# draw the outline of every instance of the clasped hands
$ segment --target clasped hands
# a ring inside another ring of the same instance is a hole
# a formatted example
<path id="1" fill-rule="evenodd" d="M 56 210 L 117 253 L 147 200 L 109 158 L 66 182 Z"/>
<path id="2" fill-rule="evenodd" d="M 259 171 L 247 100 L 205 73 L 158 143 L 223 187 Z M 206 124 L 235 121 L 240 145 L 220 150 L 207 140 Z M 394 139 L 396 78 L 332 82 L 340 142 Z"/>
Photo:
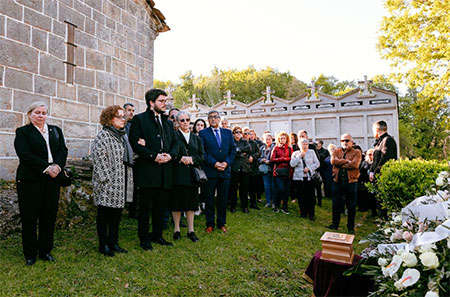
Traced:
<path id="1" fill-rule="evenodd" d="M 214 166 L 214 168 L 215 168 L 219 171 L 224 171 L 227 167 L 228 166 L 227 162 L 216 162 Z"/>
<path id="2" fill-rule="evenodd" d="M 184 156 L 180 159 L 180 163 L 184 163 L 182 164 L 187 165 L 193 164 L 192 165 L 194 164 L 193 159 L 192 157 L 188 156 Z"/>
<path id="3" fill-rule="evenodd" d="M 171 154 L 163 153 L 158 153 L 154 161 L 159 164 L 163 164 L 168 162 L 173 158 L 169 155 Z"/>
<path id="4" fill-rule="evenodd" d="M 57 177 L 60 172 L 61 172 L 61 168 L 58 165 L 54 164 L 50 166 L 49 166 L 46 171 L 47 174 L 50 175 L 51 178 L 53 178 Z"/>

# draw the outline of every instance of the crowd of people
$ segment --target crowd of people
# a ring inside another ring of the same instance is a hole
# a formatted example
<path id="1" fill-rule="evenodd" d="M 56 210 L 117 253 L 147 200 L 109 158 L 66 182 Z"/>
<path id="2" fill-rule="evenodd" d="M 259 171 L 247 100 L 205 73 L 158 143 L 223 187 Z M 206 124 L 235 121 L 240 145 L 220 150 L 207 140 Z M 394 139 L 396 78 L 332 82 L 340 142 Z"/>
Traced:
<path id="1" fill-rule="evenodd" d="M 163 230 L 171 215 L 174 227 L 173 239 L 178 241 L 182 237 L 180 227 L 188 227 L 186 235 L 193 243 L 199 240 L 194 228 L 195 214 L 204 213 L 206 221 L 206 233 L 211 233 L 216 229 L 226 233 L 227 210 L 233 214 L 239 207 L 243 213 L 258 210 L 260 205 L 289 215 L 289 200 L 298 202 L 300 216 L 315 221 L 315 205 L 322 205 L 322 192 L 332 199 L 332 223 L 328 228 L 338 230 L 341 214 L 347 212 L 349 233 L 354 233 L 356 205 L 362 211 L 371 210 L 373 215 L 383 215 L 383 209 L 363 184 L 376 181 L 376 175 L 387 160 L 397 158 L 396 142 L 388 133 L 385 121 L 374 122 L 373 130 L 376 141 L 375 147 L 363 153 L 348 133 L 341 136 L 339 147 L 331 143 L 325 150 L 322 140 L 310 141 L 306 130 L 289 134 L 283 131 L 273 134 L 268 130 L 259 138 L 254 129 L 237 125 L 230 127 L 227 119 L 221 117 L 217 110 L 208 111 L 207 120 L 199 119 L 192 123 L 190 113 L 173 108 L 167 112 L 167 94 L 161 89 L 151 89 L 145 95 L 146 111 L 136 115 L 133 104 L 127 102 L 123 107 L 116 105 L 106 107 L 101 113 L 99 121 L 102 127 L 93 143 L 92 151 L 93 173 L 93 196 L 97 211 L 96 223 L 100 253 L 111 257 L 118 253 L 128 253 L 119 244 L 119 226 L 123 210 L 128 202 L 129 216 L 137 219 L 140 247 L 144 250 L 153 250 L 152 242 L 168 247 L 174 244 L 163 238 Z M 63 176 L 67 153 L 62 130 L 46 123 L 48 108 L 44 102 L 34 102 L 28 110 L 29 123 L 17 129 L 14 144 L 20 162 L 17 172 L 17 188 L 22 225 L 23 250 L 27 265 L 33 265 L 37 257 L 52 262 L 53 233 L 58 205 L 60 182 Z M 182 216 L 186 216 L 187 226 L 182 223 Z"/>

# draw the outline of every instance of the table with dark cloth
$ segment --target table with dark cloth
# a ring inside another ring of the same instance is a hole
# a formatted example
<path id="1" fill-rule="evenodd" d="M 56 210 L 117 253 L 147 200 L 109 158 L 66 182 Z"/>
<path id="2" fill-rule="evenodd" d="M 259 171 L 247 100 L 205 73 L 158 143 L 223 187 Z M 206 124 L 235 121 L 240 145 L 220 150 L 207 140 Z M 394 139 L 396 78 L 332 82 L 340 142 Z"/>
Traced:
<path id="1" fill-rule="evenodd" d="M 343 276 L 342 273 L 347 270 L 356 265 L 362 258 L 361 256 L 355 254 L 353 264 L 346 264 L 333 261 L 320 259 L 322 252 L 320 251 L 314 255 L 305 272 L 304 278 L 313 284 L 313 292 L 316 297 L 323 296 L 367 296 L 372 284 L 372 282 L 369 277 L 353 274 L 349 276 Z"/>

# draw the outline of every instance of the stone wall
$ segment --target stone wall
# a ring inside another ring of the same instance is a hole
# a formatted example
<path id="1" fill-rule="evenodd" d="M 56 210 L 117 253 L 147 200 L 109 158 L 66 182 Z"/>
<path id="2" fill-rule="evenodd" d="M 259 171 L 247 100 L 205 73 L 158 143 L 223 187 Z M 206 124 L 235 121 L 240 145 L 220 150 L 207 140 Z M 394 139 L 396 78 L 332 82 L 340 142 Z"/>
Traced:
<path id="1" fill-rule="evenodd" d="M 14 178 L 14 173 L 18 163 L 13 144 L 15 128 L 26 124 L 26 110 L 32 101 L 45 101 L 49 107 L 48 123 L 60 126 L 63 130 L 69 150 L 69 157 L 79 158 L 89 155 L 92 141 L 99 129 L 98 120 L 101 110 L 106 106 L 128 102 L 135 104 L 137 111 L 145 111 L 144 92 L 151 87 L 153 80 L 153 45 L 158 32 L 157 25 L 161 24 L 145 0 L 0 0 L 0 178 L 9 180 Z M 66 62 L 68 58 L 67 48 L 68 34 L 68 26 L 67 21 L 75 26 L 75 57 L 74 84 L 67 83 Z"/>

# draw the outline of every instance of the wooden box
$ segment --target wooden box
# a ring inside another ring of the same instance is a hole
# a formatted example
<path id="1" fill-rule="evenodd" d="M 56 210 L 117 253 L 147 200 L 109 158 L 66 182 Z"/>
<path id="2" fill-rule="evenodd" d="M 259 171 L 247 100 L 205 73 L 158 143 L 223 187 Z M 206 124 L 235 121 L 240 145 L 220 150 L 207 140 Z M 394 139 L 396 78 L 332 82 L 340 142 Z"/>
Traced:
<path id="1" fill-rule="evenodd" d="M 354 256 L 353 248 L 352 244 L 354 239 L 354 235 L 339 233 L 329 232 L 325 232 L 321 239 L 322 245 L 322 254 L 321 259 L 325 259 L 348 264 L 352 264 Z"/>

